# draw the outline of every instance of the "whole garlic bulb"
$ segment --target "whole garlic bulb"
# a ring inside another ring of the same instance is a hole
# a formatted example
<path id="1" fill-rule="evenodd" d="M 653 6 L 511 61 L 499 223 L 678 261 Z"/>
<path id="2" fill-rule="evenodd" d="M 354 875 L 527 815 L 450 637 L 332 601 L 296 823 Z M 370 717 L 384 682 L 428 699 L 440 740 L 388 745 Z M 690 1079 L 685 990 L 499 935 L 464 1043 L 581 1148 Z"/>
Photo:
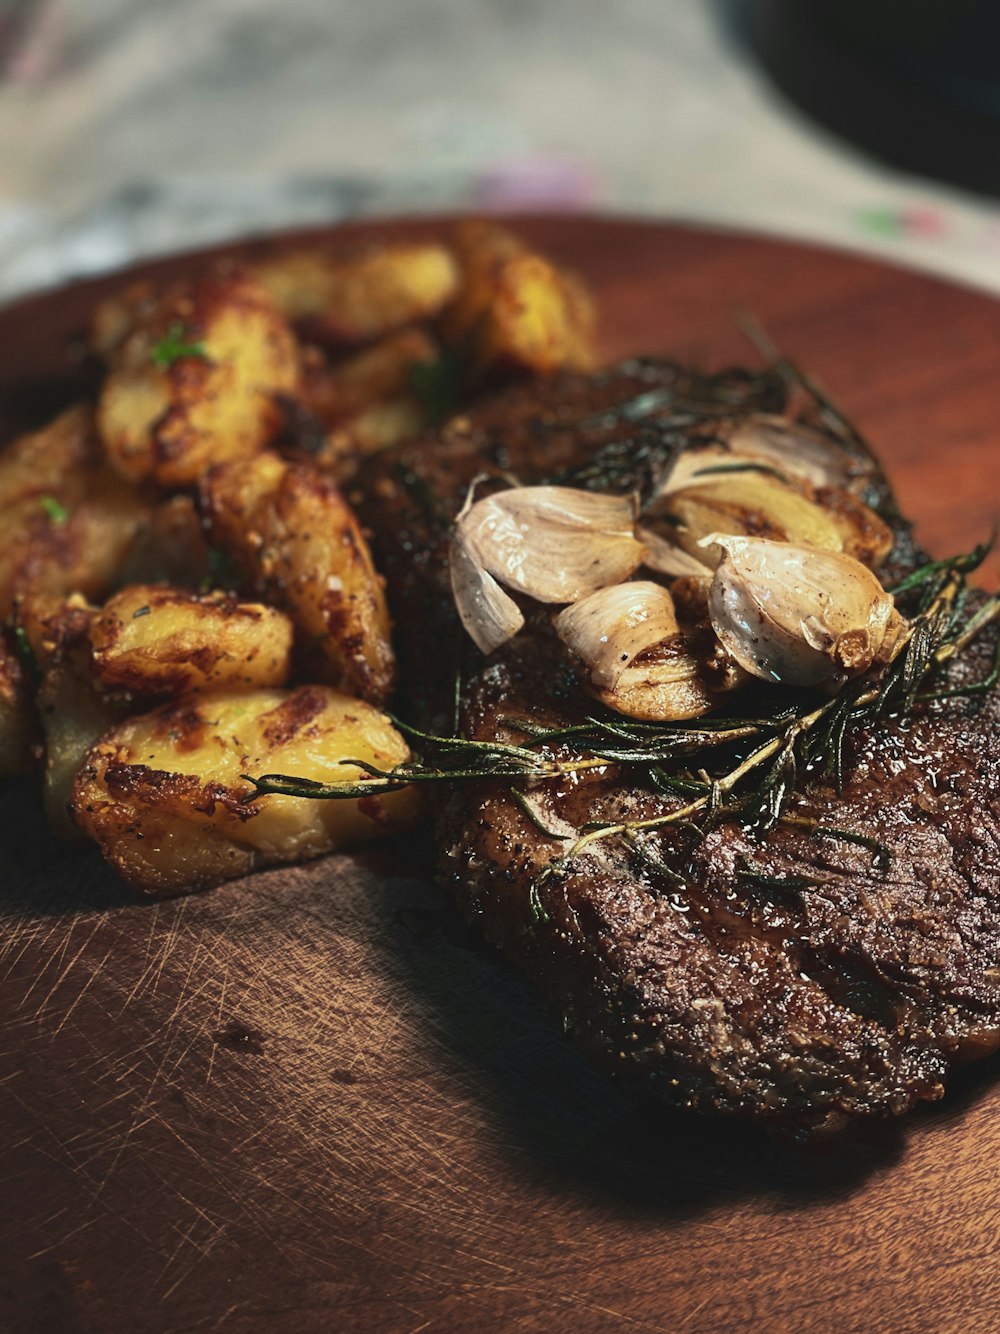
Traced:
<path id="1" fill-rule="evenodd" d="M 714 630 L 726 650 L 745 670 L 764 680 L 799 686 L 835 685 L 870 668 L 878 655 L 894 612 L 893 600 L 873 573 L 855 559 L 840 552 L 814 549 L 749 537 L 714 534 L 704 540 L 724 550 L 709 591 L 709 612 Z"/>

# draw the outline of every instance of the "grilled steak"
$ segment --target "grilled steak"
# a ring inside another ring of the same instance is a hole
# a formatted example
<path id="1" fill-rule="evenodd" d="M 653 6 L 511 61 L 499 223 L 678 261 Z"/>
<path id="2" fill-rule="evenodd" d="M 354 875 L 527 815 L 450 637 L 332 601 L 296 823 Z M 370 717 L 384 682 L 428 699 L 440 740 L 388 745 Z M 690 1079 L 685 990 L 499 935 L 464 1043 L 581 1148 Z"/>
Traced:
<path id="1" fill-rule="evenodd" d="M 596 841 L 559 876 L 537 881 L 587 822 L 655 817 L 679 803 L 625 767 L 536 784 L 530 791 L 531 815 L 502 785 L 454 784 L 436 808 L 441 875 L 465 914 L 534 981 L 593 1059 L 669 1104 L 808 1126 L 834 1123 L 849 1115 L 897 1113 L 941 1095 L 948 1068 L 1000 1046 L 1000 694 L 941 699 L 849 737 L 841 795 L 819 776 L 803 782 L 791 808 L 795 815 L 849 837 L 821 837 L 802 824 L 780 824 L 762 841 L 733 821 L 720 823 L 678 855 L 676 834 L 647 836 L 642 857 L 623 840 Z M 568 377 L 512 390 L 375 468 L 364 489 L 380 567 L 387 573 L 411 715 L 430 728 L 448 730 L 455 662 L 463 660 L 459 723 L 464 735 L 483 740 L 518 739 L 518 718 L 561 727 L 596 711 L 542 608 L 530 609 L 524 631 L 486 659 L 461 634 L 448 586 L 446 529 L 473 478 L 486 470 L 526 481 L 555 478 L 609 452 L 645 468 L 646 444 L 657 432 L 657 402 L 683 398 L 683 372 L 670 365 L 631 362 L 594 377 Z M 781 408 L 782 391 L 773 378 L 733 375 L 726 396 L 733 411 Z M 996 637 L 991 629 L 950 668 L 950 685 L 987 674 Z M 894 519 L 898 540 L 890 561 L 897 574 L 917 561 L 904 524 Z M 893 854 L 889 863 L 850 836 L 877 837 Z M 873 471 L 871 492 L 893 513 L 885 479 Z"/>

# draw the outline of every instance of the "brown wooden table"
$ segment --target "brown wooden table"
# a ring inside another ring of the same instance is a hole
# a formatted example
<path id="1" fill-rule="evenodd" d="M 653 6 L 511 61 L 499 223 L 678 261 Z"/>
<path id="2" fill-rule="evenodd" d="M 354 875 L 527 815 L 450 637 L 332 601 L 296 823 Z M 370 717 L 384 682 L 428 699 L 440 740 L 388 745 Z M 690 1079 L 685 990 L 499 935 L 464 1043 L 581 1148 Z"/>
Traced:
<path id="1" fill-rule="evenodd" d="M 962 1331 L 1000 1329 L 1000 1102 L 991 1061 L 957 1078 L 947 1100 L 898 1124 L 870 1126 L 825 1154 L 770 1142 L 750 1130 L 634 1108 L 583 1064 L 525 985 L 469 935 L 423 875 L 427 849 L 398 846 L 257 876 L 198 897 L 153 905 L 135 902 L 94 856 L 55 848 L 36 816 L 36 795 L 24 784 L 0 796 L 0 1329 L 58 1331 L 590 1331 Z M 644 350 L 720 362 L 748 358 L 731 313 L 750 307 L 783 348 L 819 375 L 874 439 L 926 544 L 939 554 L 973 545 L 1000 512 L 1000 305 L 979 295 L 856 258 L 746 237 L 647 224 L 544 219 L 523 224 L 539 243 L 586 274 L 600 295 L 608 355 Z M 64 347 L 106 281 L 38 298 L 0 312 L 0 425 L 4 432 L 49 414 L 82 385 Z"/>

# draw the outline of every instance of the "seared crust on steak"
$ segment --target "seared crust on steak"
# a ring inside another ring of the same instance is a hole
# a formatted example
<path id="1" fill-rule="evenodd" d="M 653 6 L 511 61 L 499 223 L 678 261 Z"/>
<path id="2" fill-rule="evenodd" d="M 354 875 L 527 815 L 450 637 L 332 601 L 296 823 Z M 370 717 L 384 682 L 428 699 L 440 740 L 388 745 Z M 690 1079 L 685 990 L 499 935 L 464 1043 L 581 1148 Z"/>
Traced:
<path id="1" fill-rule="evenodd" d="M 815 1127 L 850 1115 L 897 1113 L 941 1095 L 948 1068 L 1000 1046 L 1000 693 L 987 695 L 945 699 L 850 738 L 841 796 L 819 779 L 803 784 L 790 813 L 828 828 L 878 839 L 893 853 L 889 867 L 870 848 L 784 823 L 761 842 L 731 821 L 679 849 L 676 832 L 647 834 L 643 857 L 619 839 L 594 842 L 561 877 L 537 878 L 590 820 L 646 819 L 671 809 L 677 799 L 651 790 L 642 774 L 610 769 L 527 789 L 537 823 L 500 787 L 456 786 L 438 803 L 440 872 L 465 913 L 532 978 L 597 1062 L 670 1104 Z M 445 729 L 453 662 L 462 660 L 461 725 L 464 735 L 485 740 L 519 740 L 519 717 L 558 727 L 595 710 L 551 629 L 548 611 L 529 608 L 527 629 L 487 659 L 462 640 L 447 584 L 446 532 L 472 478 L 486 470 L 531 481 L 560 475 L 611 441 L 632 438 L 638 448 L 656 417 L 636 418 L 636 398 L 676 386 L 685 374 L 676 367 L 645 362 L 518 388 L 376 466 L 365 487 L 379 566 L 387 575 L 412 714 L 431 727 Z M 733 411 L 781 408 L 777 382 L 733 376 Z M 949 683 L 979 679 L 988 672 L 995 639 L 988 631 L 950 668 Z M 905 524 L 893 520 L 898 540 L 889 562 L 897 574 L 916 561 Z M 869 494 L 893 514 L 888 485 L 873 472 Z"/>

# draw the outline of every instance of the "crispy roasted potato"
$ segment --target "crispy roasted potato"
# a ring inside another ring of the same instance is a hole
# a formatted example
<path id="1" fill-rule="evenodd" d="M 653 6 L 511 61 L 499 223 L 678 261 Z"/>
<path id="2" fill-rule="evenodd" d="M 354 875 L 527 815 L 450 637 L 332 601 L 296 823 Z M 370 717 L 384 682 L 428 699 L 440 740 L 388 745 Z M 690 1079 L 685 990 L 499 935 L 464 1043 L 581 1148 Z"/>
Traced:
<path id="1" fill-rule="evenodd" d="M 470 380 L 480 379 L 491 372 L 526 371 L 545 375 L 561 369 L 588 370 L 596 364 L 593 305 L 585 287 L 575 276 L 557 268 L 505 228 L 485 221 L 470 221 L 457 228 L 455 245 L 461 269 L 461 282 L 458 295 L 443 317 L 442 330 L 447 343 L 465 360 Z"/>
<path id="2" fill-rule="evenodd" d="M 257 282 L 237 272 L 215 270 L 194 283 L 173 285 L 150 308 L 142 307 L 143 319 L 110 353 L 110 369 L 99 401 L 98 422 L 110 461 L 123 476 L 135 480 L 150 478 L 166 488 L 190 485 L 213 463 L 252 456 L 272 438 L 282 422 L 276 396 L 294 394 L 298 384 L 298 349 L 286 321 Z"/>
<path id="3" fill-rule="evenodd" d="M 0 631 L 0 778 L 24 772 L 33 767 L 34 747 L 38 740 L 37 721 L 28 674 L 15 648 L 12 636 Z"/>
<path id="4" fill-rule="evenodd" d="M 91 623 L 89 633 L 95 670 L 104 686 L 149 695 L 176 695 L 208 689 L 225 689 L 282 685 L 288 680 L 293 634 L 292 623 L 283 613 L 258 603 L 243 603 L 231 594 L 216 592 L 203 595 L 168 586 L 138 585 L 127 587 L 110 599 Z"/>
<path id="5" fill-rule="evenodd" d="M 155 506 L 143 520 L 122 563 L 119 574 L 122 585 L 145 583 L 168 583 L 195 590 L 210 587 L 228 587 L 232 572 L 223 570 L 207 541 L 200 516 L 191 496 L 183 494 L 173 496 Z"/>
<path id="6" fill-rule="evenodd" d="M 328 687 L 303 686 L 291 691 L 218 692 L 182 701 L 129 720 L 106 734 L 92 750 L 73 787 L 74 817 L 125 879 L 148 894 L 162 896 L 203 888 L 269 864 L 301 860 L 409 826 L 419 806 L 413 788 L 351 800 L 318 801 L 288 796 L 266 796 L 244 804 L 254 788 L 243 777 L 286 772 L 325 782 L 361 777 L 361 769 L 344 762 L 356 758 L 387 770 L 408 758 L 408 746 L 381 713 Z"/>
<path id="7" fill-rule="evenodd" d="M 450 248 L 436 242 L 410 242 L 366 247 L 353 255 L 341 258 L 319 249 L 291 252 L 261 261 L 254 268 L 257 277 L 289 320 L 308 320 L 311 329 L 337 341 L 349 343 L 367 342 L 392 331 L 437 315 L 458 289 L 458 268 Z"/>
<path id="8" fill-rule="evenodd" d="M 409 329 L 390 336 L 349 359 L 331 365 L 319 348 L 304 349 L 301 399 L 304 406 L 323 427 L 326 437 L 321 449 L 312 451 L 319 465 L 337 472 L 348 470 L 363 457 L 416 435 L 429 422 L 423 401 L 414 384 L 418 370 L 436 367 L 441 353 L 430 336 L 421 330 Z"/>
<path id="9" fill-rule="evenodd" d="M 16 597 L 31 594 L 64 594 L 77 590 L 88 596 L 101 596 L 114 584 L 120 564 L 149 508 L 144 500 L 106 465 L 90 408 L 81 406 L 68 410 L 42 430 L 19 438 L 0 453 L 0 617 L 8 615 Z"/>
<path id="10" fill-rule="evenodd" d="M 67 812 L 73 782 L 91 746 L 107 729 L 120 720 L 133 705 L 130 697 L 107 695 L 94 674 L 88 632 L 95 610 L 79 596 L 66 600 L 37 596 L 24 599 L 17 608 L 18 624 L 33 653 L 41 675 L 36 701 L 43 730 L 45 755 L 44 803 L 49 825 L 60 837 L 80 839 L 79 832 Z"/>
<path id="11" fill-rule="evenodd" d="M 408 329 L 389 336 L 349 358 L 331 365 L 320 350 L 312 347 L 303 350 L 304 371 L 301 396 L 305 404 L 327 423 L 341 422 L 376 404 L 412 392 L 415 367 L 432 365 L 438 360 L 439 350 L 431 337 L 421 329 Z"/>
<path id="12" fill-rule="evenodd" d="M 151 316 L 155 311 L 157 296 L 155 284 L 145 279 L 115 293 L 98 304 L 92 315 L 89 339 L 90 349 L 100 357 L 108 358 L 132 330 Z"/>
<path id="13" fill-rule="evenodd" d="M 214 543 L 241 562 L 259 596 L 290 613 L 303 649 L 329 682 L 378 703 L 388 696 L 394 673 L 388 613 L 381 581 L 374 568 L 368 546 L 349 506 L 334 485 L 310 464 L 289 462 L 268 451 L 245 463 L 224 464 L 212 470 L 202 482 L 200 500 Z"/>

